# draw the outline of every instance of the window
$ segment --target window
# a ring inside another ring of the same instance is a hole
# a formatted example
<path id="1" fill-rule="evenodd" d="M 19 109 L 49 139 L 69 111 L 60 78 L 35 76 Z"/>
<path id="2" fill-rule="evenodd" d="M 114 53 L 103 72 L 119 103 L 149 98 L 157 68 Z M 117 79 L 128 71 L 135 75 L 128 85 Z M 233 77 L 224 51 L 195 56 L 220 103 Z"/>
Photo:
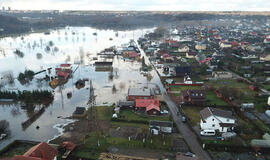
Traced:
<path id="1" fill-rule="evenodd" d="M 212 127 L 215 127 L 215 124 L 213 124 Z"/>
<path id="2" fill-rule="evenodd" d="M 227 123 L 228 122 L 231 120 L 227 119 Z"/>
<path id="3" fill-rule="evenodd" d="M 214 121 L 214 119 L 211 120 Z"/>

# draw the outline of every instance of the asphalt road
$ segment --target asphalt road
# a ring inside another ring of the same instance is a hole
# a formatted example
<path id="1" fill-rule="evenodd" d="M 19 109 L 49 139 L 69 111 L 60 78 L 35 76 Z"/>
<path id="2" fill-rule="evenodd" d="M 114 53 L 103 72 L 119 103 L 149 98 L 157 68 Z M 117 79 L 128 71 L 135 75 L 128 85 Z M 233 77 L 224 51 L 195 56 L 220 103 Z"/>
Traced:
<path id="1" fill-rule="evenodd" d="M 208 152 L 205 151 L 200 144 L 197 139 L 197 137 L 193 131 L 187 126 L 187 124 L 182 122 L 181 119 L 182 115 L 177 115 L 178 110 L 179 111 L 177 106 L 173 100 L 166 94 L 168 93 L 163 93 L 163 96 L 164 100 L 167 104 L 171 112 L 171 114 L 175 123 L 176 123 L 178 129 L 181 133 L 183 137 L 186 141 L 193 153 L 201 160 L 211 160 L 211 158 L 208 153 Z"/>

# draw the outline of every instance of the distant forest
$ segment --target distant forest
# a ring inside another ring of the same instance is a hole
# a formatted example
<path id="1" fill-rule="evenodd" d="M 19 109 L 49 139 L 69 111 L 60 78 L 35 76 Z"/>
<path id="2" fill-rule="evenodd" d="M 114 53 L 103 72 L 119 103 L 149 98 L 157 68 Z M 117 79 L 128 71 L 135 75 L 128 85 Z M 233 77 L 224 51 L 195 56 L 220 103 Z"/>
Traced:
<path id="1" fill-rule="evenodd" d="M 0 31 L 0 36 L 10 34 L 23 33 L 28 32 L 32 29 L 36 30 L 39 29 L 50 29 L 58 27 L 73 26 L 89 26 L 94 27 L 100 29 L 113 29 L 120 30 L 135 29 L 145 27 L 152 27 L 160 25 L 164 25 L 173 24 L 183 21 L 196 20 L 212 20 L 222 18 L 235 18 L 248 18 L 265 19 L 270 17 L 265 16 L 245 15 L 246 16 L 234 15 L 224 15 L 201 13 L 192 13 L 172 14 L 150 13 L 141 13 L 125 14 L 121 15 L 113 13 L 102 13 L 86 15 L 72 14 L 61 14 L 45 13 L 36 12 L 32 13 L 8 13 L 0 15 L 0 28 L 4 29 L 4 31 Z M 22 17 L 24 17 L 29 17 L 26 19 Z"/>

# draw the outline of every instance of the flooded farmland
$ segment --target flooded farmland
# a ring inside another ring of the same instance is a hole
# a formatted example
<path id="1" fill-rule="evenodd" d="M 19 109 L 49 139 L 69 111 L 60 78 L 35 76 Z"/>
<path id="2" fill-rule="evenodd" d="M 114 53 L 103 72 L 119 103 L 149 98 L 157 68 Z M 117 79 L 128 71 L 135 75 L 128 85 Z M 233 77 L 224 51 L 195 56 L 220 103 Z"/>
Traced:
<path id="1" fill-rule="evenodd" d="M 15 91 L 20 90 L 49 90 L 53 91 L 54 99 L 36 119 L 28 127 L 22 127 L 22 123 L 31 117 L 42 106 L 36 106 L 30 109 L 22 107 L 21 104 L 5 103 L 0 103 L 0 120 L 8 120 L 11 133 L 8 138 L 0 142 L 0 148 L 16 139 L 43 141 L 47 141 L 60 134 L 64 125 L 73 121 L 62 117 L 70 117 L 77 106 L 87 107 L 87 103 L 89 99 L 90 80 L 92 80 L 97 104 L 111 104 L 125 98 L 128 88 L 142 86 L 160 84 L 160 81 L 153 69 L 147 76 L 140 73 L 141 63 L 134 61 L 125 60 L 120 56 L 115 56 L 111 59 L 105 59 L 113 62 L 113 70 L 108 70 L 98 69 L 93 65 L 98 53 L 106 48 L 113 46 L 117 47 L 128 43 L 132 39 L 137 40 L 140 36 L 154 29 L 149 29 L 129 31 L 121 31 L 117 32 L 110 30 L 98 30 L 87 27 L 70 27 L 51 31 L 50 34 L 38 33 L 33 33 L 22 36 L 12 37 L 8 37 L 0 39 L 0 62 L 1 90 Z M 63 85 L 52 89 L 47 81 L 41 79 L 48 75 L 52 76 L 56 74 L 54 69 L 65 63 L 72 64 L 73 76 Z M 32 70 L 36 73 L 52 67 L 52 72 L 45 71 L 35 75 L 34 79 L 28 83 L 21 83 L 16 79 L 21 71 Z M 79 88 L 74 85 L 79 79 L 88 79 L 83 88 Z M 15 78 L 13 83 L 6 82 L 1 78 L 6 75 L 10 75 Z M 22 51 L 23 54 L 14 54 L 15 49 Z M 67 96 L 69 92 L 73 96 Z"/>

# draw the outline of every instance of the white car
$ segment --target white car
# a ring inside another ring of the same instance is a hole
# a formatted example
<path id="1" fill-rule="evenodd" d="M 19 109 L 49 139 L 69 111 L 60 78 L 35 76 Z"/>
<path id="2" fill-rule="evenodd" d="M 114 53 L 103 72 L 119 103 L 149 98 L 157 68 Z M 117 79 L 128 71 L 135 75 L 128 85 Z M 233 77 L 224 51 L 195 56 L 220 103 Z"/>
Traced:
<path id="1" fill-rule="evenodd" d="M 215 136 L 216 134 L 215 130 L 203 130 L 199 133 L 203 136 Z"/>

